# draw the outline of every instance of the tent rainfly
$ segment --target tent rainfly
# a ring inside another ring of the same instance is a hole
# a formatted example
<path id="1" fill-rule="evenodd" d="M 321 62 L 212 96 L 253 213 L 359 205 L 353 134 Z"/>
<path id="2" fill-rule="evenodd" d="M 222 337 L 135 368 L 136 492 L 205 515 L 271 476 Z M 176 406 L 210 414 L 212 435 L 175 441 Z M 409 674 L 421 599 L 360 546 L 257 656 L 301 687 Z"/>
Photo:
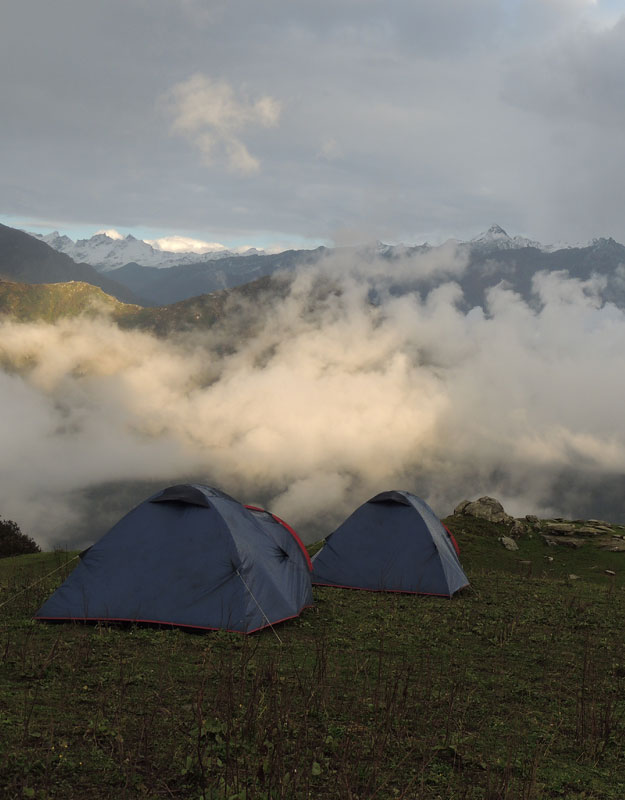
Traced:
<path id="1" fill-rule="evenodd" d="M 377 495 L 362 505 L 327 538 L 323 547 L 313 558 L 313 583 L 318 585 L 445 596 L 449 597 L 469 583 L 459 561 L 457 545 L 453 537 L 423 500 L 406 491 L 388 491 Z"/>
<path id="2" fill-rule="evenodd" d="M 146 622 L 202 629 L 217 629 L 249 633 L 299 615 L 303 608 L 312 605 L 311 566 L 308 554 L 296 534 L 286 523 L 262 509 L 246 507 L 218 489 L 196 484 L 183 484 L 161 490 L 132 510 L 95 544 L 82 554 L 79 565 L 37 612 L 36 620 L 116 621 Z"/>

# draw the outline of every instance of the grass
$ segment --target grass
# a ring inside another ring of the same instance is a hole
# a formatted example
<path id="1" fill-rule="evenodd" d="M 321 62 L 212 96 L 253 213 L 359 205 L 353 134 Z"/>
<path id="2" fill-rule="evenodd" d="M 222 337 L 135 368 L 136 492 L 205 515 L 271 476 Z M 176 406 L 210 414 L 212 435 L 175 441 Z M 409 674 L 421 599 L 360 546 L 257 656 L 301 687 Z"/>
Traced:
<path id="1" fill-rule="evenodd" d="M 43 554 L 0 560 L 0 603 L 13 598 L 0 609 L 0 784 L 5 798 L 118 798 L 287 799 L 405 800 L 622 799 L 625 795 L 625 678 L 623 554 L 546 547 L 538 536 L 520 541 L 520 551 L 511 554 L 497 543 L 500 527 L 457 518 L 450 521 L 463 547 L 462 561 L 473 587 L 450 599 L 315 588 L 316 607 L 278 628 L 247 637 L 223 633 L 196 635 L 177 630 L 34 623 L 30 617 L 72 566 L 70 554 Z"/>

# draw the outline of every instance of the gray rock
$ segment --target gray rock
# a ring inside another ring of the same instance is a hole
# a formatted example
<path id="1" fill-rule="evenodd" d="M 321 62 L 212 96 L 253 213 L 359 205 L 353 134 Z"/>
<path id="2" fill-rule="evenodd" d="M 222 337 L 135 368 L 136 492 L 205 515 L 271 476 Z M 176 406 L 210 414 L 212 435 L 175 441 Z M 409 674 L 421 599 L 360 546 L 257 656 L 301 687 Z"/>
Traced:
<path id="1" fill-rule="evenodd" d="M 505 512 L 501 503 L 495 499 L 487 496 L 484 496 L 475 501 L 464 501 L 457 506 L 454 513 L 456 513 L 483 519 L 495 523 L 505 522 L 508 523 L 513 521 L 513 518 Z"/>
<path id="2" fill-rule="evenodd" d="M 583 546 L 584 542 L 583 540 L 570 537 L 562 537 L 552 538 L 543 534 L 543 539 L 548 546 L 563 546 L 575 549 L 579 549 Z"/>
<path id="3" fill-rule="evenodd" d="M 549 533 L 556 535 L 568 535 L 576 532 L 576 528 L 573 524 L 561 522 L 550 522 L 552 521 L 546 523 L 546 526 Z"/>
<path id="4" fill-rule="evenodd" d="M 579 576 L 571 573 L 571 574 L 568 575 L 568 580 L 572 581 L 579 580 Z"/>
<path id="5" fill-rule="evenodd" d="M 503 536 L 498 538 L 504 548 L 510 551 L 515 551 L 519 549 L 517 543 L 511 538 L 507 536 Z"/>
<path id="6" fill-rule="evenodd" d="M 621 540 L 619 541 L 615 540 L 610 543 L 600 546 L 600 549 L 605 551 L 612 552 L 625 552 L 625 541 Z"/>
<path id="7" fill-rule="evenodd" d="M 596 536 L 600 535 L 601 531 L 594 527 L 583 525 L 585 526 L 578 527 L 575 531 L 576 535 L 585 536 Z"/>
<path id="8" fill-rule="evenodd" d="M 539 521 L 538 517 L 534 515 L 529 514 L 525 516 L 526 521 L 530 523 L 535 524 L 539 522 Z"/>
<path id="9" fill-rule="evenodd" d="M 454 509 L 453 514 L 456 515 L 461 515 L 464 511 L 465 508 L 470 504 L 470 500 L 462 500 Z"/>
<path id="10" fill-rule="evenodd" d="M 519 537 L 525 535 L 526 531 L 526 527 L 521 521 L 515 520 L 512 525 L 509 531 L 509 535 L 513 537 Z"/>

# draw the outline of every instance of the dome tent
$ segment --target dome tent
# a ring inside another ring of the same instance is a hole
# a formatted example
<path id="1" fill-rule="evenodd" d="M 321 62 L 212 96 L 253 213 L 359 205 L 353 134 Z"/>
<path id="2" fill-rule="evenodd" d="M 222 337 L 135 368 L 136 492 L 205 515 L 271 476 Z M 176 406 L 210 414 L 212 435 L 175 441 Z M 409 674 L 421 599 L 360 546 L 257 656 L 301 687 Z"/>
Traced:
<path id="1" fill-rule="evenodd" d="M 117 621 L 147 622 L 203 629 L 219 629 L 248 633 L 296 616 L 313 601 L 308 555 L 290 528 L 267 512 L 249 510 L 221 490 L 196 484 L 184 484 L 161 490 L 132 510 L 82 555 L 78 566 L 34 616 L 41 620 Z"/>
<path id="2" fill-rule="evenodd" d="M 377 495 L 362 505 L 327 538 L 324 545 L 313 558 L 313 584 L 381 591 L 390 591 L 437 595 L 450 597 L 469 583 L 461 567 L 453 537 L 423 500 L 406 491 L 388 491 Z"/>

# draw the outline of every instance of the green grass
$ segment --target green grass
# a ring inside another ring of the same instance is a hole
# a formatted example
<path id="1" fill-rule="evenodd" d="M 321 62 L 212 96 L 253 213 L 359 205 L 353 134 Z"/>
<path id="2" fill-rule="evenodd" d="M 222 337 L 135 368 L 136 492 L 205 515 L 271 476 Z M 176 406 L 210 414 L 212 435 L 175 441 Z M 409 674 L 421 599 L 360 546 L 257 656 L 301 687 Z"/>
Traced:
<path id="1" fill-rule="evenodd" d="M 0 785 L 6 798 L 259 798 L 472 800 L 565 798 L 573 800 L 625 797 L 625 600 L 621 573 L 625 554 L 546 547 L 538 536 L 520 541 L 521 551 L 509 554 L 495 540 L 503 531 L 496 526 L 454 518 L 471 587 L 450 600 L 316 587 L 315 606 L 293 621 L 248 637 L 224 633 L 196 635 L 177 630 L 34 623 L 30 617 L 72 566 L 70 554 L 41 554 L 0 560 L 0 603 L 13 598 L 0 609 Z M 614 579 L 602 572 L 605 567 L 618 571 Z"/>

